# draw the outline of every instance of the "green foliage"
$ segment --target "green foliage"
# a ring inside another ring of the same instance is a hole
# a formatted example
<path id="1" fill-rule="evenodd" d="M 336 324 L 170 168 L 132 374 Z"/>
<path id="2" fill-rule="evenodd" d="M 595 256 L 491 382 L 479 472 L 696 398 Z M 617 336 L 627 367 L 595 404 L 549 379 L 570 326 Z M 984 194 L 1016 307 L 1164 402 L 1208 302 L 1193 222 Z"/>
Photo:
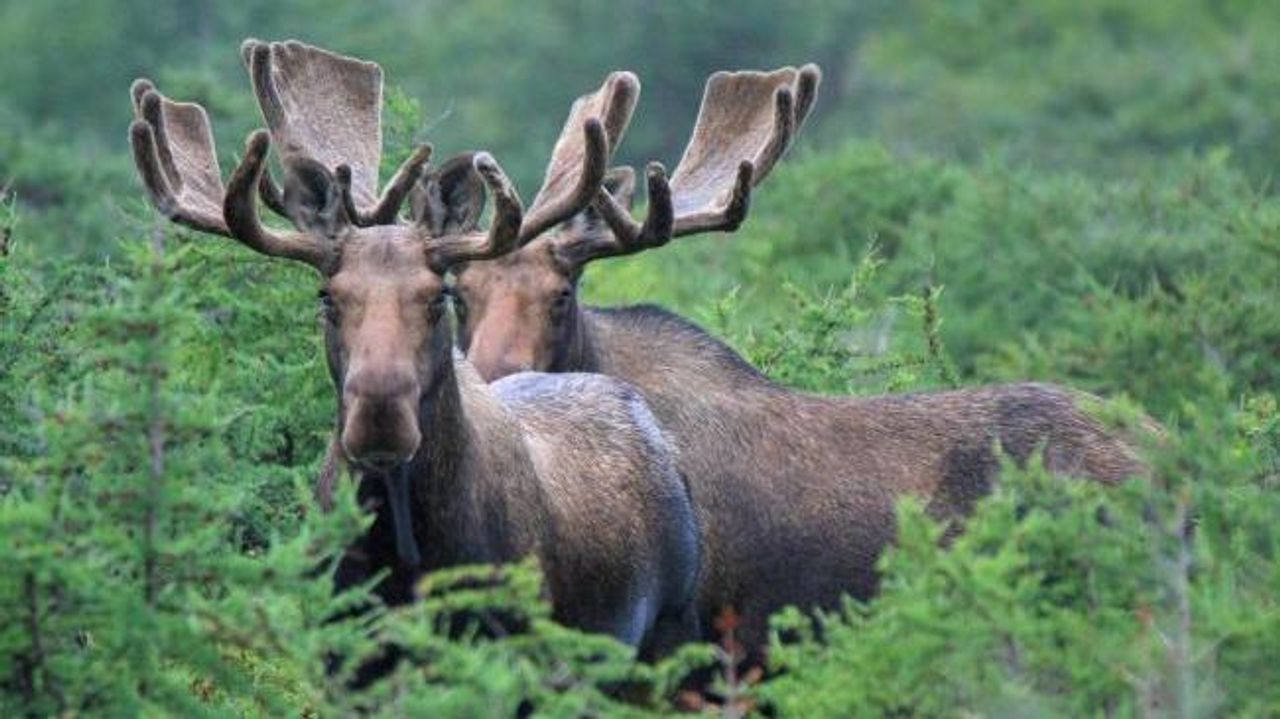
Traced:
<path id="1" fill-rule="evenodd" d="M 316 624 L 329 600 L 323 589 L 303 580 L 313 533 L 351 535 L 358 525 L 349 511 L 342 533 L 337 520 L 317 524 L 274 547 L 267 561 L 234 550 L 240 530 L 229 521 L 243 511 L 246 496 L 225 472 L 233 467 L 221 441 L 217 394 L 192 390 L 172 377 L 183 331 L 199 319 L 168 279 L 184 253 L 164 254 L 148 245 L 133 245 L 124 262 L 135 270 L 100 290 L 95 303 L 80 307 L 70 339 L 81 351 L 68 359 L 68 385 L 38 387 L 57 395 L 11 398 L 34 415 L 29 456 L 6 464 L 0 526 L 10 544 L 10 561 L 0 580 L 6 616 L 1 674 L 7 690 L 1 697 L 6 715 L 76 713 L 134 715 L 175 711 L 211 713 L 196 687 L 215 687 L 236 702 L 273 714 L 294 704 L 290 688 L 259 681 L 242 661 L 293 628 Z M 300 506 L 298 475 L 290 504 Z M 41 321 L 28 313 L 27 325 Z"/>
<path id="2" fill-rule="evenodd" d="M 533 561 L 505 567 L 461 567 L 436 573 L 423 580 L 420 589 L 425 598 L 421 603 L 394 611 L 379 631 L 407 648 L 412 660 L 401 664 L 393 675 L 364 695 L 340 699 L 349 707 L 386 716 L 470 717 L 479 715 L 512 716 L 529 711 L 545 716 L 641 715 L 661 707 L 661 702 L 700 653 L 690 652 L 675 656 L 654 667 L 636 664 L 629 649 L 606 637 L 581 634 L 551 621 L 549 608 L 541 599 L 541 574 Z M 627 704 L 618 700 L 619 692 L 627 692 Z"/>
<path id="3" fill-rule="evenodd" d="M 1066 165 L 1125 176 L 1139 169 L 1153 171 L 1165 155 L 1220 146 L 1233 148 L 1254 178 L 1270 176 L 1280 157 L 1274 125 L 1280 99 L 1277 95 L 1280 15 L 1266 0 L 1134 2 L 1130 0 L 1049 0 L 1012 6 L 998 0 L 964 0 L 960 2 L 905 2 L 857 52 L 864 66 L 850 94 L 865 110 L 845 109 L 890 143 L 974 159 L 994 152 L 1035 165 Z"/>
<path id="4" fill-rule="evenodd" d="M 920 296 L 903 295 L 884 299 L 868 298 L 865 292 L 882 265 L 871 251 L 857 263 L 852 277 L 841 291 L 817 296 L 793 284 L 784 285 L 789 310 L 759 331 L 747 330 L 739 341 L 739 351 L 761 371 L 787 386 L 833 394 L 861 394 L 931 386 L 955 387 L 959 382 L 940 335 L 938 308 L 939 288 L 926 288 Z M 725 332 L 739 313 L 739 296 L 731 292 L 713 307 L 711 329 Z M 919 330 L 902 331 L 903 319 L 919 322 Z"/>
<path id="5" fill-rule="evenodd" d="M 1277 581 L 1276 538 L 1268 527 L 1280 505 L 1274 495 L 1253 482 L 1242 482 L 1226 493 L 1213 483 L 1223 475 L 1196 477 L 1174 489 L 1137 481 L 1116 489 L 1060 480 L 1035 467 L 1023 472 L 1008 469 L 997 495 L 983 503 L 950 550 L 938 547 L 942 529 L 917 505 L 905 504 L 899 514 L 899 545 L 882 560 L 885 577 L 881 596 L 869 605 L 850 604 L 820 622 L 825 641 L 778 645 L 773 658 L 785 674 L 760 692 L 787 716 L 951 716 L 958 713 L 1054 716 L 1161 714 L 1181 716 L 1270 714 L 1280 708 L 1273 663 L 1253 664 L 1280 639 L 1275 609 L 1259 614 L 1258 608 L 1271 605 Z M 779 619 L 778 626 L 811 637 L 808 621 L 793 613 Z M 1239 458 L 1223 458 L 1219 471 L 1237 476 L 1247 467 Z"/>

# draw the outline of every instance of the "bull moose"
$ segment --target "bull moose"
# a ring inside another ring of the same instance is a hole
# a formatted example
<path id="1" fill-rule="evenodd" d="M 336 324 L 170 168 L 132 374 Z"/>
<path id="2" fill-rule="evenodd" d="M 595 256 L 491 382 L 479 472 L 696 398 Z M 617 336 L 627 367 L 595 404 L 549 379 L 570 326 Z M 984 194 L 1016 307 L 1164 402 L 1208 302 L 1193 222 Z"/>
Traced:
<path id="1" fill-rule="evenodd" d="M 736 229 L 746 218 L 751 193 L 786 151 L 813 107 L 821 77 L 817 66 L 766 72 L 718 72 L 708 80 L 692 136 L 670 180 L 660 163 L 647 167 L 648 212 L 642 224 L 630 218 L 635 173 L 629 168 L 612 169 L 594 203 L 573 218 L 523 241 L 517 250 L 489 260 L 461 262 L 452 267 L 460 346 L 483 377 L 491 381 L 523 371 L 600 372 L 637 386 L 674 441 L 705 535 L 704 575 L 698 599 L 706 628 L 710 614 L 732 606 L 742 618 L 738 637 L 756 651 L 765 643 L 768 614 L 787 604 L 832 607 L 844 592 L 863 599 L 876 591 L 876 559 L 895 534 L 894 502 L 907 494 L 923 499 L 936 517 L 962 517 L 990 488 L 1004 451 L 1020 464 L 1042 449 L 1046 467 L 1055 473 L 1113 483 L 1146 470 L 1131 447 L 1081 410 L 1078 393 L 1040 383 L 994 386 L 946 392 L 874 397 L 828 397 L 799 393 L 770 381 L 726 345 L 679 316 L 651 306 L 594 308 L 578 301 L 578 284 L 589 262 L 661 247 L 676 237 Z M 608 137 L 613 151 L 628 123 L 622 117 Z M 625 96 L 638 96 L 638 82 Z"/>
<path id="2" fill-rule="evenodd" d="M 457 263 L 498 257 L 516 248 L 519 237 L 559 224 L 582 211 L 595 195 L 605 170 L 605 126 L 595 104 L 575 104 L 550 161 L 546 183 L 528 210 L 495 160 L 485 152 L 468 155 L 465 173 L 433 177 L 430 207 L 410 223 L 395 220 L 431 151 L 417 148 L 381 194 L 377 194 L 383 73 L 377 65 L 301 44 L 246 41 L 242 51 L 268 128 L 249 135 L 242 159 L 224 187 L 206 113 L 200 105 L 170 101 L 145 79 L 132 86 L 135 115 L 129 134 L 139 174 L 155 208 L 175 222 L 204 233 L 229 237 L 264 255 L 302 262 L 319 273 L 326 356 L 337 399 L 337 440 L 344 455 L 363 474 L 361 495 L 381 500 L 370 534 L 348 552 L 336 569 L 339 588 L 365 580 L 384 567 L 393 569 L 377 590 L 390 603 L 409 601 L 418 572 L 467 563 L 513 561 L 532 552 L 544 568 L 555 619 L 616 637 L 647 653 L 699 635 L 693 601 L 700 561 L 700 532 L 672 447 L 640 395 L 626 383 L 597 374 L 517 374 L 489 385 L 454 349 L 444 276 Z M 256 197 L 261 191 L 297 230 L 274 230 L 260 221 Z M 476 193 L 492 194 L 495 210 L 487 231 L 468 210 Z M 282 192 L 264 174 L 267 152 L 274 144 L 286 171 Z"/>

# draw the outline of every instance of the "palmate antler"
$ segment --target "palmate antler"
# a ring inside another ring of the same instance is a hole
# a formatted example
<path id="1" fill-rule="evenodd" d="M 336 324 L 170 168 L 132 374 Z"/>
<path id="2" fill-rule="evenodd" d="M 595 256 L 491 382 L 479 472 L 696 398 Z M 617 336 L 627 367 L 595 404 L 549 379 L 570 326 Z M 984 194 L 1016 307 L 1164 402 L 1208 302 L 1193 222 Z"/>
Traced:
<path id="1" fill-rule="evenodd" d="M 129 129 L 136 167 L 154 206 L 173 221 L 196 230 L 233 238 L 261 253 L 305 262 L 325 273 L 333 269 L 342 227 L 397 223 L 399 209 L 430 155 L 430 146 L 420 146 L 401 167 L 380 197 L 374 200 L 380 152 L 381 69 L 376 65 L 294 42 L 268 43 L 251 40 L 242 46 L 269 130 L 257 130 L 248 137 L 243 159 L 224 188 L 207 113 L 198 104 L 173 102 L 160 94 L 149 80 L 137 80 L 131 90 L 136 118 Z M 487 233 L 472 227 L 425 233 L 424 241 L 431 265 L 444 268 L 458 262 L 495 257 L 517 246 L 523 213 L 517 193 L 496 162 L 486 153 L 475 153 L 467 158 L 481 188 L 494 195 L 496 212 Z M 300 232 L 279 232 L 263 226 L 257 211 L 258 194 L 276 211 L 292 220 Z M 282 193 L 266 174 L 266 155 L 274 137 L 288 176 Z M 597 121 L 583 133 L 604 136 Z M 300 204 L 322 208 L 307 214 L 295 211 Z M 338 198 L 320 197 L 335 189 Z M 602 153 L 591 163 L 604 165 Z"/>
<path id="2" fill-rule="evenodd" d="M 245 186 L 244 175 L 260 172 L 267 146 L 265 133 L 251 135 L 244 158 L 228 187 L 224 188 L 208 118 L 204 109 L 198 104 L 174 102 L 163 96 L 148 79 L 138 79 L 131 88 L 135 117 L 130 127 L 130 139 L 136 167 L 153 205 L 172 221 L 199 231 L 232 238 L 263 254 L 297 260 L 322 269 L 331 260 L 332 250 L 323 243 L 302 233 L 279 232 L 263 227 L 258 220 L 253 201 L 253 185 Z"/>
<path id="3" fill-rule="evenodd" d="M 131 87 L 135 118 L 129 131 L 136 166 L 153 203 L 160 212 L 176 222 L 200 231 L 229 235 L 222 217 L 222 204 L 225 194 L 208 118 L 202 107 L 192 103 L 176 103 L 162 96 L 148 79 L 138 79 Z"/>
<path id="4" fill-rule="evenodd" d="M 630 73 L 613 73 L 599 91 L 576 101 L 557 143 L 542 187 L 527 212 L 522 212 L 518 193 L 492 157 L 484 153 L 468 153 L 421 178 L 432 148 L 422 145 L 404 162 L 378 200 L 374 200 L 379 159 L 380 138 L 381 70 L 376 64 L 341 56 L 297 42 L 269 43 L 250 39 L 241 46 L 265 120 L 286 166 L 297 157 L 306 157 L 333 171 L 343 190 L 344 212 L 358 226 L 396 223 L 399 208 L 409 195 L 415 221 L 431 231 L 433 264 L 441 265 L 495 256 L 512 248 L 506 235 L 514 226 L 518 240 L 526 240 L 587 208 L 598 190 L 608 161 L 610 144 L 620 139 L 633 110 L 638 84 Z M 265 174 L 260 187 L 263 200 L 279 212 L 288 213 L 286 197 Z M 494 196 L 496 211 L 487 238 L 476 232 L 485 196 L 480 187 Z"/>
<path id="5" fill-rule="evenodd" d="M 610 75 L 597 91 L 580 97 L 573 104 L 552 153 L 542 186 L 531 204 L 527 219 L 521 229 L 521 240 L 527 241 L 580 212 L 592 202 L 603 182 L 608 159 L 625 134 L 639 96 L 639 81 L 630 72 L 615 72 Z"/>
<path id="6" fill-rule="evenodd" d="M 633 73 L 616 72 L 609 75 L 598 90 L 580 97 L 574 102 L 551 154 L 542 185 L 525 214 L 519 230 L 519 242 L 525 243 L 586 209 L 599 191 L 609 158 L 626 131 L 638 97 L 639 84 Z M 479 179 L 469 166 L 473 153 L 464 153 L 453 158 L 438 169 L 426 172 L 410 195 L 412 216 L 418 221 L 436 229 L 473 226 L 482 213 L 484 197 L 474 191 Z"/>
<path id="7" fill-rule="evenodd" d="M 380 196 L 377 192 L 381 147 L 382 69 L 375 63 L 344 56 L 295 41 L 269 43 L 250 38 L 241 45 L 241 54 L 249 73 L 262 114 L 283 162 L 303 155 L 334 171 L 343 189 L 343 209 L 356 226 L 392 224 L 432 150 L 430 145 L 418 145 L 395 173 Z M 265 203 L 283 215 L 285 211 L 282 194 L 267 174 L 259 187 Z"/>
<path id="8" fill-rule="evenodd" d="M 665 244 L 670 238 L 706 232 L 736 230 L 746 216 L 752 188 L 762 182 L 791 143 L 812 108 L 822 73 L 812 63 L 797 70 L 789 67 L 770 72 L 717 72 L 709 78 L 692 136 L 669 183 L 661 164 L 650 163 L 646 171 L 649 199 L 648 214 L 643 224 L 632 219 L 626 205 L 606 190 L 598 193 L 593 205 L 611 230 L 611 235 L 584 234 L 562 250 L 580 263 L 602 257 L 629 254 Z M 612 171 L 625 178 L 629 168 L 616 168 Z"/>

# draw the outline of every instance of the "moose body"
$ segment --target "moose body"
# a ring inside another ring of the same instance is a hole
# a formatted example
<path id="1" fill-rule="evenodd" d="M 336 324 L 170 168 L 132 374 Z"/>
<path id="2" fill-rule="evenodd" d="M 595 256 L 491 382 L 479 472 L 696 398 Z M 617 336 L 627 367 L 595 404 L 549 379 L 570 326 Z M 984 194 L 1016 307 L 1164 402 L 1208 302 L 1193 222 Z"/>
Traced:
<path id="1" fill-rule="evenodd" d="M 706 565 L 700 605 L 708 612 L 731 605 L 742 614 L 741 638 L 758 647 L 764 640 L 767 614 L 783 606 L 833 607 L 843 592 L 866 599 L 877 589 L 876 560 L 895 534 L 894 503 L 905 495 L 916 496 L 939 518 L 960 518 L 993 487 L 1003 452 L 1019 464 L 1041 450 L 1046 468 L 1055 473 L 1113 483 L 1146 471 L 1131 449 L 1080 410 L 1072 393 L 1046 384 L 1020 384 L 941 392 L 867 397 L 826 397 L 792 391 L 768 380 L 730 349 L 686 321 L 651 307 L 585 310 L 583 328 L 589 353 L 567 359 L 566 368 L 587 368 L 623 379 L 639 388 L 675 443 L 706 535 Z"/>
<path id="2" fill-rule="evenodd" d="M 863 397 L 830 397 L 797 392 L 772 382 L 728 347 L 683 318 L 652 306 L 603 309 L 579 306 L 569 330 L 572 340 L 543 368 L 552 371 L 590 371 L 620 378 L 637 388 L 675 444 L 681 472 L 687 477 L 704 539 L 704 562 L 699 597 L 702 627 L 710 628 L 714 614 L 730 606 L 740 614 L 739 638 L 756 651 L 767 641 L 767 615 L 787 605 L 831 609 L 843 594 L 868 599 L 877 589 L 876 561 L 895 535 L 895 503 L 904 496 L 918 497 L 937 518 L 961 518 L 992 488 L 1004 453 L 1019 464 L 1041 451 L 1046 468 L 1056 474 L 1113 483 L 1147 471 L 1132 449 L 1079 409 L 1080 394 L 1049 385 L 1028 383 L 939 392 Z M 479 367 L 500 376 L 502 365 Z"/>
<path id="3" fill-rule="evenodd" d="M 597 103 L 576 104 L 552 158 L 546 183 L 527 211 L 495 160 L 485 153 L 469 153 L 446 178 L 436 174 L 411 223 L 399 220 L 399 210 L 430 156 L 430 147 L 417 148 L 379 195 L 376 187 L 380 152 L 381 68 L 296 42 L 268 43 L 250 40 L 241 47 L 268 130 L 251 133 L 242 159 L 224 189 L 206 113 L 197 105 L 171 102 L 143 79 L 132 90 L 136 118 L 129 130 L 136 166 L 155 207 L 179 224 L 236 240 L 261 253 L 302 262 L 319 272 L 327 365 L 338 397 L 335 447 L 362 476 L 359 495 L 377 505 L 374 526 L 340 562 L 334 580 L 340 588 L 364 581 L 382 568 L 393 570 L 378 588 L 387 601 L 407 601 L 422 570 L 479 562 L 503 562 L 534 554 L 543 566 L 555 618 L 586 630 L 608 633 L 648 654 L 697 635 L 694 594 L 701 562 L 699 528 L 671 446 L 634 388 L 605 376 L 524 374 L 488 386 L 455 351 L 444 275 L 458 262 L 495 258 L 515 248 L 521 236 L 534 235 L 581 212 L 597 193 L 605 171 L 606 127 L 614 118 Z M 292 223 L 296 231 L 275 230 L 259 221 L 257 196 Z M 287 174 L 282 191 L 266 171 L 267 152 L 274 143 Z M 495 207 L 488 230 L 480 229 L 477 207 L 491 194 Z M 626 86 L 621 75 L 607 87 Z"/>

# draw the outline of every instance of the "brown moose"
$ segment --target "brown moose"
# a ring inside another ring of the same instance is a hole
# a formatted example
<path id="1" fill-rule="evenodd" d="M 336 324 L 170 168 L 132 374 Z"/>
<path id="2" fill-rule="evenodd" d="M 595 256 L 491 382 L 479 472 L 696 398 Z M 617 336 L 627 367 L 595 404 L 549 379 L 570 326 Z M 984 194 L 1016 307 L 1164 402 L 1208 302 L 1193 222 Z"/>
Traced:
<path id="1" fill-rule="evenodd" d="M 132 89 L 136 118 L 129 131 L 137 169 L 155 207 L 173 221 L 204 233 L 228 236 L 261 253 L 313 266 L 321 278 L 326 354 L 337 397 L 337 445 L 363 476 L 360 495 L 380 505 L 372 531 L 340 561 L 336 581 L 343 588 L 386 566 L 394 570 L 378 590 L 388 602 L 407 601 L 417 572 L 466 563 L 513 561 L 532 552 L 545 570 L 554 616 L 563 623 L 614 636 L 647 652 L 698 635 L 692 604 L 700 563 L 698 526 L 670 445 L 638 393 L 621 381 L 594 374 L 520 374 L 489 385 L 453 349 L 444 274 L 460 262 L 497 258 L 513 249 L 522 235 L 537 234 L 578 214 L 596 195 L 605 169 L 605 125 L 612 120 L 590 101 L 575 105 L 551 160 L 546 183 L 527 212 L 497 163 L 485 152 L 466 156 L 464 172 L 432 175 L 414 222 L 398 222 L 399 210 L 431 151 L 421 147 L 403 164 L 382 194 L 377 194 L 382 77 L 379 66 L 298 43 L 245 42 L 243 52 L 268 129 L 249 135 L 243 158 L 224 188 L 206 113 L 199 105 L 172 102 L 142 79 Z M 296 231 L 272 230 L 258 219 L 257 193 L 294 223 Z M 264 171 L 268 149 L 274 143 L 287 173 L 281 192 Z M 487 232 L 471 209 L 487 191 L 496 206 Z"/>
<path id="2" fill-rule="evenodd" d="M 630 219 L 633 171 L 618 167 L 591 207 L 499 258 L 455 264 L 459 344 L 485 379 L 492 381 L 519 371 L 600 372 L 636 385 L 678 447 L 679 467 L 688 479 L 705 538 L 704 575 L 698 599 L 704 628 L 715 611 L 732 606 L 742 616 L 738 637 L 755 650 L 764 645 L 768 614 L 785 605 L 832 607 L 843 592 L 865 599 L 877 588 L 876 560 L 895 532 L 894 502 L 907 494 L 922 498 L 938 517 L 961 516 L 989 490 L 1000 466 L 997 446 L 1021 463 L 1042 449 L 1047 467 L 1055 473 L 1113 483 L 1146 470 L 1131 448 L 1079 409 L 1078 394 L 1048 385 L 1025 384 L 884 397 L 825 397 L 796 392 L 769 381 L 727 346 L 686 320 L 649 305 L 604 309 L 581 305 L 577 292 L 582 273 L 590 261 L 659 247 L 674 237 L 736 229 L 746 216 L 752 187 L 762 181 L 790 144 L 813 105 L 821 74 L 813 65 L 770 72 L 717 73 L 709 78 L 691 140 L 670 180 L 656 162 L 647 168 L 648 214 L 643 224 Z M 616 148 L 626 121 L 609 134 L 610 151 Z"/>

